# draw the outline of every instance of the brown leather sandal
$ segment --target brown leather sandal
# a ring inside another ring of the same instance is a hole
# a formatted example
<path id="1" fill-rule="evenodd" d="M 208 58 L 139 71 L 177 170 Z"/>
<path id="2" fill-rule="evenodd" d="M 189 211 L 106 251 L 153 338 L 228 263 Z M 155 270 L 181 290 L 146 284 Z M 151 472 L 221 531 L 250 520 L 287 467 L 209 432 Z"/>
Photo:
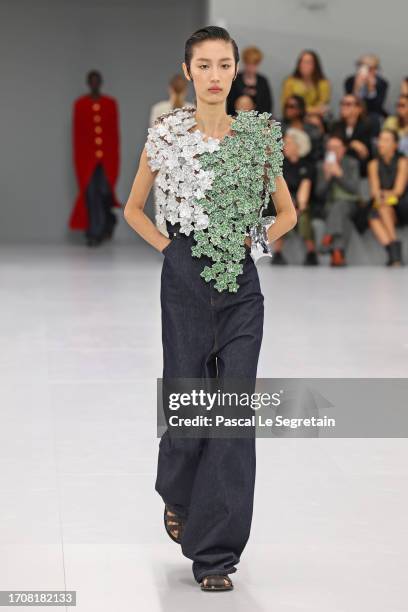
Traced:
<path id="1" fill-rule="evenodd" d="M 164 520 L 165 528 L 168 534 L 173 541 L 180 544 L 184 526 L 184 519 L 173 513 L 167 509 L 167 506 L 165 506 L 164 513 Z"/>
<path id="2" fill-rule="evenodd" d="M 234 589 L 231 579 L 226 575 L 208 575 L 203 578 L 201 582 L 201 590 L 211 592 L 218 591 L 225 591 Z"/>

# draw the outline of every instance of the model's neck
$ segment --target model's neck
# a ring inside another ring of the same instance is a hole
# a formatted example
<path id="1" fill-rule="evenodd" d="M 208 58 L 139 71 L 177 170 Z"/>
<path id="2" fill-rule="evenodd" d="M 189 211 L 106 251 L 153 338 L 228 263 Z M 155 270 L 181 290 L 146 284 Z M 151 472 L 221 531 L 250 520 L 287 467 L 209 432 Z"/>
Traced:
<path id="1" fill-rule="evenodd" d="M 198 100 L 195 115 L 195 119 L 197 123 L 197 129 L 206 135 L 215 138 L 223 137 L 229 130 L 231 122 L 231 117 L 226 112 L 225 107 L 225 103 L 218 105 L 202 105 Z"/>

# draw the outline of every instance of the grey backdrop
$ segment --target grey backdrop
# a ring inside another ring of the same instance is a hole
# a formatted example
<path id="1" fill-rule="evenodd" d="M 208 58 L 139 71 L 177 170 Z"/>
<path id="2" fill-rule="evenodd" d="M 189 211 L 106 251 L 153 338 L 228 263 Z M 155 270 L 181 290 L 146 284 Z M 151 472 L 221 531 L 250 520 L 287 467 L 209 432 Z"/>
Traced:
<path id="1" fill-rule="evenodd" d="M 71 109 L 73 99 L 86 91 L 84 81 L 86 72 L 92 68 L 101 69 L 105 82 L 104 91 L 118 99 L 121 113 L 121 170 L 117 193 L 124 203 L 129 193 L 146 133 L 151 104 L 167 97 L 167 83 L 170 76 L 181 69 L 185 39 L 196 29 L 205 23 L 205 4 L 199 0 L 139 2 L 132 0 L 0 0 L 0 65 L 1 83 L 0 110 L 1 132 L 0 195 L 1 199 L 0 242 L 58 242 L 80 238 L 82 234 L 72 236 L 66 227 L 76 191 L 76 182 L 72 164 L 71 141 Z M 121 222 L 116 240 L 124 242 L 138 239 L 127 223 Z M 151 212 L 151 201 L 146 209 Z"/>

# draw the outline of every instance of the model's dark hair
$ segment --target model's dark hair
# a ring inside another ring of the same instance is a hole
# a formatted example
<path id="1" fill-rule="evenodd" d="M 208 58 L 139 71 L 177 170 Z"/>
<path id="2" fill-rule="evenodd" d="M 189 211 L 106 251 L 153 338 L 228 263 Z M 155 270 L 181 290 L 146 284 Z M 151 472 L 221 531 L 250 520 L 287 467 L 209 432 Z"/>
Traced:
<path id="1" fill-rule="evenodd" d="M 208 40 L 222 40 L 232 44 L 235 63 L 235 69 L 240 58 L 238 48 L 235 42 L 231 37 L 226 29 L 216 26 L 207 26 L 194 32 L 185 43 L 185 62 L 188 73 L 191 78 L 190 68 L 194 46 Z"/>
<path id="2" fill-rule="evenodd" d="M 302 77 L 300 70 L 300 64 L 303 56 L 307 54 L 312 56 L 314 61 L 314 69 L 311 77 L 314 84 L 317 85 L 318 82 L 326 78 L 322 69 L 320 59 L 318 55 L 315 51 L 308 49 L 304 49 L 300 54 L 297 61 L 295 70 L 291 76 L 301 79 Z"/>

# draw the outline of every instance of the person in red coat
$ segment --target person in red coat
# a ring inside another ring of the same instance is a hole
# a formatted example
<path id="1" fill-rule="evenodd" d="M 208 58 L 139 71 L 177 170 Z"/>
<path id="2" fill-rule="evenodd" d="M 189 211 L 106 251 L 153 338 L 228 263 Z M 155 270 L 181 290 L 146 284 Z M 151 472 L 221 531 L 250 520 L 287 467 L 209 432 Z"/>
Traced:
<path id="1" fill-rule="evenodd" d="M 122 207 L 115 194 L 115 187 L 119 171 L 119 116 L 117 102 L 113 97 L 101 94 L 102 76 L 98 71 L 91 71 L 87 76 L 87 83 L 91 92 L 75 100 L 73 107 L 73 150 L 74 164 L 79 187 L 79 191 L 69 221 L 69 227 L 74 230 L 84 230 L 88 246 L 97 246 L 104 240 L 112 237 L 117 220 L 111 208 Z"/>

